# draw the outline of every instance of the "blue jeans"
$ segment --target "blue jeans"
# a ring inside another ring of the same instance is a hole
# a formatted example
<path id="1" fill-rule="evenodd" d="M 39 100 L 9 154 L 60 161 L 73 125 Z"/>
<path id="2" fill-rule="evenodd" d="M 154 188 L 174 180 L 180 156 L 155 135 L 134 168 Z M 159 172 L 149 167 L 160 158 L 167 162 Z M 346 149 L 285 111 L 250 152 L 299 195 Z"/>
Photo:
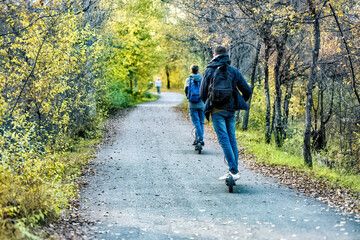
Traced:
<path id="1" fill-rule="evenodd" d="M 238 151 L 235 133 L 235 112 L 229 111 L 223 111 L 212 114 L 212 120 L 214 128 L 218 138 L 218 140 L 223 150 L 224 154 L 229 166 L 229 171 L 233 173 L 238 173 Z"/>
<path id="2" fill-rule="evenodd" d="M 190 116 L 196 131 L 196 140 L 199 141 L 203 141 L 204 127 L 204 120 L 205 118 L 204 111 L 203 109 L 191 108 L 189 109 L 190 113 Z"/>

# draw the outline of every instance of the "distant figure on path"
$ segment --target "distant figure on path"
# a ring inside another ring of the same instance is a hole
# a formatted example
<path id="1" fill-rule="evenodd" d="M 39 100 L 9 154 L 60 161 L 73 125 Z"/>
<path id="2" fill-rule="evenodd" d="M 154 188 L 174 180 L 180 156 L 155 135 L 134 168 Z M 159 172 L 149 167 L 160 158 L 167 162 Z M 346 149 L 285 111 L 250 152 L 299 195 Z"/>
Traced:
<path id="1" fill-rule="evenodd" d="M 204 132 L 204 121 L 205 117 L 204 112 L 204 107 L 205 107 L 204 103 L 200 97 L 200 89 L 202 78 L 199 72 L 199 67 L 196 65 L 192 65 L 190 68 L 191 73 L 190 77 L 186 79 L 184 89 L 186 95 L 188 100 L 188 105 L 191 119 L 195 128 L 196 132 L 196 137 L 192 145 L 197 145 L 199 141 L 203 146 L 204 144 L 203 136 Z"/>
<path id="2" fill-rule="evenodd" d="M 200 91 L 200 95 L 205 104 L 205 115 L 208 120 L 211 113 L 213 125 L 219 142 L 222 148 L 229 167 L 228 171 L 225 175 L 220 177 L 219 180 L 224 180 L 228 178 L 232 175 L 234 180 L 238 180 L 240 176 L 238 168 L 238 151 L 235 133 L 235 111 L 240 110 L 248 110 L 249 108 L 246 102 L 249 98 L 252 92 L 250 87 L 238 69 L 230 66 L 230 59 L 226 49 L 224 46 L 216 46 L 214 50 L 214 57 L 209 63 L 204 73 Z M 238 92 L 241 91 L 242 95 Z"/>
<path id="3" fill-rule="evenodd" d="M 157 89 L 157 93 L 160 94 L 160 89 L 162 86 L 162 84 L 159 76 L 155 82 L 155 86 Z"/>

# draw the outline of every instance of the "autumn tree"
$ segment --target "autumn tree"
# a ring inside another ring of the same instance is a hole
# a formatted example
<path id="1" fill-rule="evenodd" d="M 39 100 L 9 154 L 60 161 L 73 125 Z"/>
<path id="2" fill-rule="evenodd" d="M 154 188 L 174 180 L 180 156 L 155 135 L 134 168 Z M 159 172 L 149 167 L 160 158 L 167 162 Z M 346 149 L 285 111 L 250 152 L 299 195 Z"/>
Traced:
<path id="1" fill-rule="evenodd" d="M 254 70 L 248 71 L 259 56 L 259 63 L 262 68 L 258 73 L 261 85 L 264 89 L 263 97 L 259 96 L 264 103 L 262 108 L 264 112 L 265 141 L 270 144 L 273 133 L 277 147 L 282 147 L 283 143 L 293 137 L 293 130 L 301 126 L 303 134 L 303 141 L 297 143 L 303 146 L 304 161 L 308 166 L 312 166 L 312 151 L 324 154 L 326 159 L 334 158 L 328 154 L 343 156 L 343 160 L 330 160 L 341 162 L 360 162 L 354 160 L 358 154 L 358 148 L 354 147 L 354 142 L 358 142 L 358 115 L 356 110 L 359 106 L 357 74 L 358 58 L 357 49 L 353 47 L 358 35 L 358 29 L 356 23 L 360 22 L 356 14 L 356 3 L 344 1 L 316 1 L 312 0 L 290 1 L 239 1 L 235 0 L 219 1 L 176 1 L 176 6 L 182 9 L 188 15 L 190 24 L 197 26 L 199 40 L 208 45 L 224 44 L 229 47 L 233 65 L 238 68 L 253 82 Z M 245 50 L 244 44 L 256 42 L 261 43 L 260 52 L 256 51 L 257 47 L 253 43 L 250 50 Z M 248 112 L 243 119 L 243 128 L 247 130 L 248 120 Z M 329 141 L 337 144 L 329 147 Z M 340 136 L 343 140 L 339 140 L 334 136 Z M 348 148 L 345 154 L 345 144 Z M 251 125 L 251 116 L 248 121 Z M 332 166 L 327 160 L 327 165 Z M 288 123 L 292 118 L 292 124 Z M 339 151 L 335 150 L 340 147 Z"/>

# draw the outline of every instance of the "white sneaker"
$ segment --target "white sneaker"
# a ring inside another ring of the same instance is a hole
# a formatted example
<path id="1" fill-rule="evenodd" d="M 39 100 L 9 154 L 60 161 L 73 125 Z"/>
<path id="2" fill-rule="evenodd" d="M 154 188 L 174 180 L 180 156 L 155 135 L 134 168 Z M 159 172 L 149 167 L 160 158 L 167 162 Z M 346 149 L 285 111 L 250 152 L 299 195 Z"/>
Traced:
<path id="1" fill-rule="evenodd" d="M 225 180 L 229 178 L 231 174 L 231 177 L 232 175 L 234 181 L 239 180 L 240 178 L 240 174 L 239 172 L 235 174 L 231 173 L 232 172 L 227 172 L 227 173 L 219 178 L 219 180 Z"/>
<path id="2" fill-rule="evenodd" d="M 219 178 L 219 180 L 225 180 L 229 178 L 230 174 L 230 172 L 227 172 L 227 173 Z"/>
<path id="3" fill-rule="evenodd" d="M 235 174 L 231 173 L 230 173 L 233 177 L 234 182 L 235 181 L 240 179 L 240 173 L 239 172 Z"/>

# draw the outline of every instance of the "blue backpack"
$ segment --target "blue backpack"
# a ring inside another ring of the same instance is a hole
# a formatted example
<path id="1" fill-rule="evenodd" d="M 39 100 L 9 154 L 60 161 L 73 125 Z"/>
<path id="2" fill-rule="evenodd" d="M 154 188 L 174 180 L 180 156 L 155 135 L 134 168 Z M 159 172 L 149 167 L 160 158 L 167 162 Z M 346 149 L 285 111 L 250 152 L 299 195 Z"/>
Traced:
<path id="1" fill-rule="evenodd" d="M 200 96 L 200 81 L 196 81 L 196 83 L 191 76 L 189 79 L 188 96 L 188 100 L 193 103 L 197 103 L 201 101 Z"/>

